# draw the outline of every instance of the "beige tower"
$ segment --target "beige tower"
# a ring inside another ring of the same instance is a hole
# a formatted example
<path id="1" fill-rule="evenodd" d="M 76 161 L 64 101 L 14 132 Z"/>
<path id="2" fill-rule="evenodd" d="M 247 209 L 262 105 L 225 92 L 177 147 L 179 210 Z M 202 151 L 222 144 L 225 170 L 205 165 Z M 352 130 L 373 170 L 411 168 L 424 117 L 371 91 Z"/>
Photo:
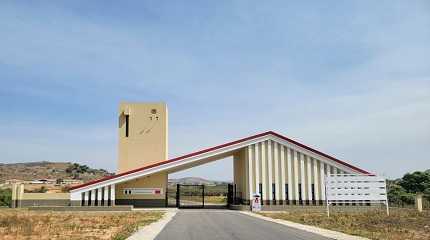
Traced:
<path id="1" fill-rule="evenodd" d="M 119 147 L 118 168 L 117 173 L 120 173 L 159 162 L 164 161 L 168 159 L 168 116 L 167 105 L 164 103 L 121 103 L 119 109 Z"/>

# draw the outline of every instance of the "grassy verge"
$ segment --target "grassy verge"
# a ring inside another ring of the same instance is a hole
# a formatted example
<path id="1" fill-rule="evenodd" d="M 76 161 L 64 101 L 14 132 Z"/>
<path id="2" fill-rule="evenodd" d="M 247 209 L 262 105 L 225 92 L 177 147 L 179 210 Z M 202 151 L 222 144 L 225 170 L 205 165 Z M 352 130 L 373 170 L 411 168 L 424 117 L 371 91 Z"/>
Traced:
<path id="1" fill-rule="evenodd" d="M 430 211 L 420 213 L 410 210 L 392 209 L 389 216 L 380 211 L 359 212 L 337 213 L 333 213 L 328 219 L 325 213 L 319 212 L 314 213 L 310 212 L 300 212 L 296 211 L 292 212 L 262 212 L 261 215 L 273 218 L 286 220 L 290 221 L 337 231 L 378 240 L 419 240 L 430 239 Z"/>
<path id="2" fill-rule="evenodd" d="M 0 239 L 8 240 L 11 239 L 97 239 L 114 239 L 116 240 L 125 239 L 140 227 L 151 223 L 158 220 L 162 217 L 163 213 L 150 211 L 146 212 L 67 212 L 33 211 L 9 209 L 0 210 Z"/>

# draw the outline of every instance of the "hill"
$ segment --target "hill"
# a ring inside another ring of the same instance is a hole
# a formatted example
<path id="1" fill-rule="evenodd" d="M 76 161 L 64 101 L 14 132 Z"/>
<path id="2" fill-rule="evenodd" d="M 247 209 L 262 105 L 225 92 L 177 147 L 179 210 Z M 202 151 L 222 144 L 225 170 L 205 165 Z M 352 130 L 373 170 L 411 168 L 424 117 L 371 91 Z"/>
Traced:
<path id="1" fill-rule="evenodd" d="M 197 184 L 202 185 L 200 184 L 209 185 L 224 185 L 229 183 L 231 182 L 223 181 L 218 181 L 208 180 L 203 178 L 195 177 L 183 177 L 185 178 L 173 179 L 168 179 L 169 185 L 184 184 Z"/>
<path id="2" fill-rule="evenodd" d="M 84 181 L 84 182 L 99 178 L 113 174 L 103 169 L 94 169 L 89 167 L 85 165 L 81 165 L 76 163 L 64 162 L 52 162 L 44 161 L 42 162 L 15 163 L 11 164 L 0 164 L 0 183 L 2 183 L 6 180 L 11 179 L 25 180 L 46 179 L 76 179 Z"/>

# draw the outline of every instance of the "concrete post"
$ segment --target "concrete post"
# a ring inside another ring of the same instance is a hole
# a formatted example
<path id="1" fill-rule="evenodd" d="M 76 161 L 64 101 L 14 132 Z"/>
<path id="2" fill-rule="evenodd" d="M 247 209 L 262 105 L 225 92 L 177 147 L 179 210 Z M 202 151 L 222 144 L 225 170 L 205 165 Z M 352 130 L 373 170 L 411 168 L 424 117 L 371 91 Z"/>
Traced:
<path id="1" fill-rule="evenodd" d="M 109 189 L 108 191 L 109 186 L 105 186 L 104 189 L 104 206 L 109 206 L 109 202 L 108 204 L 109 198 Z"/>
<path id="2" fill-rule="evenodd" d="M 281 199 L 283 204 L 286 204 L 286 182 L 286 167 L 285 150 L 284 146 L 280 144 L 278 147 L 279 147 L 278 152 L 279 150 L 280 158 L 280 163 L 281 167 L 280 172 L 281 177 L 280 182 L 281 187 L 280 192 L 281 195 L 280 198 Z"/>
<path id="3" fill-rule="evenodd" d="M 260 185 L 261 181 L 260 177 L 261 169 L 260 167 L 261 161 L 259 150 L 260 143 L 257 143 L 252 146 L 254 146 L 253 148 L 254 150 L 252 154 L 254 155 L 255 163 L 254 168 L 255 166 L 255 192 L 252 192 L 250 198 L 250 202 L 253 198 L 252 194 L 256 193 L 260 194 L 261 191 L 262 193 L 262 189 L 260 189 Z"/>
<path id="4" fill-rule="evenodd" d="M 290 148 L 285 147 L 286 155 L 287 172 L 288 182 L 288 204 L 291 204 L 293 199 L 294 194 L 293 192 L 294 186 L 292 174 L 293 170 L 293 166 L 292 164 L 293 162 Z"/>
<path id="5" fill-rule="evenodd" d="M 18 208 L 22 207 L 22 201 L 24 193 L 24 184 L 16 184 L 14 190 L 15 188 L 15 195 L 12 191 L 12 197 L 16 196 L 13 202 L 14 204 L 14 208 Z"/>
<path id="6" fill-rule="evenodd" d="M 103 197 L 102 188 L 98 188 L 97 190 L 97 194 L 98 198 L 97 201 L 97 205 L 100 206 L 102 205 L 102 199 Z"/>
<path id="7" fill-rule="evenodd" d="M 9 207 L 14 208 L 18 207 L 16 205 L 17 189 L 17 184 L 13 183 L 15 184 L 12 184 L 12 191 L 11 202 L 11 206 Z"/>
<path id="8" fill-rule="evenodd" d="M 111 184 L 113 185 L 110 185 L 111 193 L 110 191 L 111 197 L 110 195 L 111 202 L 111 206 L 115 206 L 115 194 L 116 196 L 115 191 L 115 184 Z"/>
<path id="9" fill-rule="evenodd" d="M 254 178 L 253 161 L 253 148 L 250 146 L 248 146 L 247 149 L 246 160 L 248 163 L 248 170 L 247 168 L 248 174 L 248 185 L 249 183 L 248 190 L 248 196 L 245 198 L 248 198 L 250 201 L 252 198 L 252 196 L 255 191 L 254 185 L 253 182 Z"/>
<path id="10" fill-rule="evenodd" d="M 267 170 L 267 187 L 268 185 L 267 191 L 267 195 L 266 193 L 268 204 L 272 205 L 273 203 L 274 205 L 273 198 L 273 181 L 272 174 L 273 176 L 272 169 L 273 161 L 272 146 L 272 142 L 273 141 L 269 140 L 267 142 L 266 158 L 267 164 L 266 166 Z"/>
<path id="11" fill-rule="evenodd" d="M 293 186 L 294 191 L 291 193 L 294 193 L 294 197 L 293 200 L 294 204 L 296 204 L 298 203 L 299 195 L 299 191 L 298 187 L 299 181 L 299 159 L 298 152 L 295 150 L 293 150 L 293 166 L 294 164 L 293 172 L 292 176 L 294 177 Z"/>
<path id="12" fill-rule="evenodd" d="M 91 190 L 91 201 L 90 199 L 91 203 L 91 206 L 96 206 L 96 189 L 92 189 L 94 190 Z"/>
<path id="13" fill-rule="evenodd" d="M 423 203 L 422 198 L 423 198 L 423 194 L 419 193 L 416 194 L 415 204 L 418 211 L 418 212 L 422 212 L 423 211 L 423 207 L 422 204 Z"/>

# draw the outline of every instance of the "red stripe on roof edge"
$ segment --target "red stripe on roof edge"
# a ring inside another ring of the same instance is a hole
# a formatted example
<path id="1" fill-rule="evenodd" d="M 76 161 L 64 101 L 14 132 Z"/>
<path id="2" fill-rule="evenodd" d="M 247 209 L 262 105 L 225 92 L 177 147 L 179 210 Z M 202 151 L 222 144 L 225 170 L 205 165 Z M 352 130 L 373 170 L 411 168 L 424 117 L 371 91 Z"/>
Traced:
<path id="1" fill-rule="evenodd" d="M 272 131 L 268 131 L 258 134 L 254 135 L 234 141 L 208 148 L 188 154 L 146 166 L 110 176 L 104 177 L 100 179 L 95 180 L 79 185 L 70 188 L 70 190 L 73 190 L 81 188 L 101 182 L 137 172 L 147 169 L 173 162 L 205 153 L 222 148 L 233 145 L 256 138 L 261 137 L 268 135 L 273 135 L 287 141 L 306 149 L 310 151 L 323 156 L 357 171 L 364 174 L 371 174 L 371 173 L 340 160 L 336 158 L 314 149 L 308 146 L 286 137 L 282 135 Z"/>

